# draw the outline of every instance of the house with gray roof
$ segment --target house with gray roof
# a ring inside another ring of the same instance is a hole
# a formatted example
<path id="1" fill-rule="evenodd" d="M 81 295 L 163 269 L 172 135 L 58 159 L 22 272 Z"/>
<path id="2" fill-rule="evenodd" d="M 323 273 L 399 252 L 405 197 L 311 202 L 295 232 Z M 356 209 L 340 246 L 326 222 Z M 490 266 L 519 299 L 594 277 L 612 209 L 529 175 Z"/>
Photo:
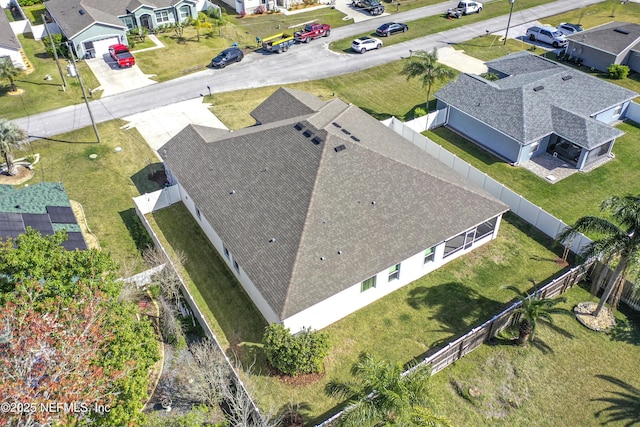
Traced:
<path id="1" fill-rule="evenodd" d="M 21 69 L 27 69 L 22 54 L 22 46 L 10 25 L 8 18 L 3 10 L 0 17 L 0 58 L 9 58 L 15 67 Z"/>
<path id="2" fill-rule="evenodd" d="M 477 75 L 462 74 L 435 94 L 439 109 L 446 109 L 447 116 L 445 125 L 514 165 L 519 165 L 536 156 L 549 155 L 557 157 L 579 170 L 585 170 L 595 166 L 610 156 L 615 140 L 625 133 L 610 125 L 624 118 L 628 105 L 638 94 L 632 91 L 610 83 L 529 52 L 521 51 L 486 63 L 488 70 L 500 78 L 495 81 L 489 81 Z"/>
<path id="3" fill-rule="evenodd" d="M 126 35 L 129 30 L 144 28 L 150 31 L 160 26 L 186 22 L 191 18 L 196 18 L 200 4 L 199 0 L 152 0 L 142 2 L 138 0 L 48 0 L 44 4 L 49 14 L 64 36 L 73 43 L 76 55 L 80 57 L 100 57 L 108 53 L 108 46 L 119 43 L 128 44 Z"/>
<path id="4" fill-rule="evenodd" d="M 640 25 L 634 23 L 620 22 L 612 22 L 588 30 L 567 36 L 567 43 L 566 52 L 571 59 L 580 59 L 584 65 L 600 71 L 606 71 L 611 64 L 627 65 L 633 71 L 640 72 Z"/>
<path id="5" fill-rule="evenodd" d="M 252 112 L 257 125 L 234 131 L 189 125 L 159 149 L 170 183 L 178 187 L 181 199 L 267 321 L 282 323 L 295 333 L 304 327 L 322 328 L 494 239 L 507 206 L 391 130 L 357 107 L 336 99 L 324 101 L 303 91 L 280 88 Z"/>
<path id="6" fill-rule="evenodd" d="M 0 185 L 0 239 L 16 238 L 25 232 L 30 227 L 38 231 L 44 236 L 52 235 L 63 230 L 67 233 L 68 239 L 61 244 L 66 250 L 86 250 L 87 246 L 65 190 L 61 183 L 42 182 L 32 185 L 18 188 L 8 185 Z"/>

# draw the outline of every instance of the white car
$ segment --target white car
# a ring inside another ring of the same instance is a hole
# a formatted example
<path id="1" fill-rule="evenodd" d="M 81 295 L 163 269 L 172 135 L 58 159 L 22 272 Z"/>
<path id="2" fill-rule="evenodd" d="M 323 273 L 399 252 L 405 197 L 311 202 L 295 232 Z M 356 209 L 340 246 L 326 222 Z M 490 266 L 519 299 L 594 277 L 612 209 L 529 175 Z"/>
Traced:
<path id="1" fill-rule="evenodd" d="M 578 24 L 566 23 L 561 23 L 557 28 L 557 30 L 561 32 L 563 35 L 567 36 L 583 31 L 583 30 L 582 26 Z"/>
<path id="2" fill-rule="evenodd" d="M 364 53 L 369 50 L 377 49 L 381 48 L 383 44 L 381 40 L 376 38 L 370 37 L 361 37 L 353 41 L 351 47 L 353 51 L 360 53 Z"/>

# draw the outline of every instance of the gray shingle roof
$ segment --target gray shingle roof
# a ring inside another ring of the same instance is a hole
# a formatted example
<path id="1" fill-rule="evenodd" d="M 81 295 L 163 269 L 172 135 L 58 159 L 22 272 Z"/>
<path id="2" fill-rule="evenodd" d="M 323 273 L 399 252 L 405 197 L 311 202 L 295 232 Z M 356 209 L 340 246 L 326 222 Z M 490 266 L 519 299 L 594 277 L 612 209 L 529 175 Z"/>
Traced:
<path id="1" fill-rule="evenodd" d="M 258 122 L 264 124 L 288 118 L 297 117 L 310 114 L 322 107 L 323 103 L 320 99 L 308 93 L 293 89 L 285 88 L 280 88 L 249 114 Z"/>
<path id="2" fill-rule="evenodd" d="M 436 98 L 472 116 L 524 144 L 530 143 L 554 132 L 561 134 L 568 131 L 555 127 L 565 123 L 554 119 L 553 111 L 565 111 L 585 119 L 631 99 L 638 95 L 634 92 L 530 53 L 522 51 L 487 63 L 490 68 L 510 75 L 494 82 L 490 82 L 477 76 L 461 74 L 456 81 L 450 83 L 435 94 Z M 587 141 L 596 141 L 604 134 L 601 127 L 591 124 L 586 128 L 596 133 L 583 140 L 573 140 L 576 144 L 588 147 Z M 552 110 L 553 105 L 560 110 Z"/>
<path id="3" fill-rule="evenodd" d="M 124 23 L 113 13 L 104 9 L 110 10 L 115 8 L 124 2 L 117 0 L 102 1 L 98 0 L 48 0 L 44 4 L 54 20 L 60 27 L 67 38 L 72 38 L 82 31 L 94 24 L 99 23 L 120 28 L 126 29 Z M 124 14 L 124 4 L 122 8 L 118 8 L 120 14 Z"/>
<path id="4" fill-rule="evenodd" d="M 202 127 L 188 126 L 160 149 L 167 165 L 221 238 L 234 257 L 281 319 L 287 318 L 413 255 L 507 210 L 507 206 L 478 188 L 356 107 L 336 99 L 326 102 L 310 102 L 321 106 L 304 116 L 290 117 L 291 112 L 285 111 L 283 119 L 229 133 L 225 136 L 204 133 Z M 298 92 L 284 91 L 303 104 L 310 104 L 308 94 L 298 97 Z M 277 107 L 275 100 L 286 98 L 281 90 L 265 103 Z M 262 112 L 274 120 L 277 114 Z"/>
<path id="5" fill-rule="evenodd" d="M 11 27 L 8 19 L 3 10 L 0 19 L 0 47 L 3 47 L 17 50 L 21 49 L 21 45 L 18 39 L 14 33 Z"/>
<path id="6" fill-rule="evenodd" d="M 567 40 L 595 48 L 616 55 L 616 56 L 625 50 L 636 45 L 640 42 L 640 25 L 634 23 L 620 22 L 612 22 L 588 30 L 567 36 Z"/>

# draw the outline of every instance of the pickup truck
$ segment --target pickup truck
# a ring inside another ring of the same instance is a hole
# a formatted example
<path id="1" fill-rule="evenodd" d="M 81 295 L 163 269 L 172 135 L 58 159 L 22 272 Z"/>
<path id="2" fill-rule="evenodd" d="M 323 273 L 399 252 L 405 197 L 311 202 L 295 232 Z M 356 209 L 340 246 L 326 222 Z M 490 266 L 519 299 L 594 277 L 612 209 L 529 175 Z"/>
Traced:
<path id="1" fill-rule="evenodd" d="M 473 13 L 478 13 L 483 9 L 483 4 L 479 2 L 469 1 L 460 1 L 456 8 L 451 8 L 447 10 L 447 16 L 449 19 L 454 18 L 460 18 L 464 15 L 467 15 Z"/>
<path id="2" fill-rule="evenodd" d="M 372 16 L 380 15 L 384 13 L 385 9 L 381 2 L 378 0 L 353 0 L 351 4 L 352 7 L 359 8 L 365 10 Z"/>
<path id="3" fill-rule="evenodd" d="M 109 51 L 110 55 L 117 63 L 120 68 L 129 67 L 135 65 L 135 58 L 130 52 L 127 46 L 122 44 L 117 44 L 109 47 Z"/>
<path id="4" fill-rule="evenodd" d="M 563 47 L 567 45 L 567 41 L 564 35 L 554 27 L 546 26 L 535 26 L 527 29 L 526 36 L 531 41 L 537 41 L 552 45 L 554 48 Z"/>
<path id="5" fill-rule="evenodd" d="M 280 53 L 287 51 L 289 47 L 295 43 L 295 39 L 293 35 L 284 33 L 279 33 L 272 36 L 266 38 L 262 40 L 262 49 L 266 51 Z"/>
<path id="6" fill-rule="evenodd" d="M 296 41 L 307 43 L 311 40 L 322 37 L 327 37 L 330 35 L 330 31 L 331 27 L 327 24 L 308 24 L 301 30 L 295 32 L 294 35 Z"/>

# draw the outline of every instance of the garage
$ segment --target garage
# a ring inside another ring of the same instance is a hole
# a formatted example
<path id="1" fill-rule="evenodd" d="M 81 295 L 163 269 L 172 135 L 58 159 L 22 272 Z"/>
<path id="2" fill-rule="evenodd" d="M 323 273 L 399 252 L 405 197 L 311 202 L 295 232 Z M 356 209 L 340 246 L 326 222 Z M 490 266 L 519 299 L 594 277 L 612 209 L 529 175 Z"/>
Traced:
<path id="1" fill-rule="evenodd" d="M 87 41 L 83 43 L 84 45 L 85 51 L 89 57 L 101 57 L 108 53 L 109 46 L 120 43 L 118 35 L 113 37 L 91 41 Z"/>

